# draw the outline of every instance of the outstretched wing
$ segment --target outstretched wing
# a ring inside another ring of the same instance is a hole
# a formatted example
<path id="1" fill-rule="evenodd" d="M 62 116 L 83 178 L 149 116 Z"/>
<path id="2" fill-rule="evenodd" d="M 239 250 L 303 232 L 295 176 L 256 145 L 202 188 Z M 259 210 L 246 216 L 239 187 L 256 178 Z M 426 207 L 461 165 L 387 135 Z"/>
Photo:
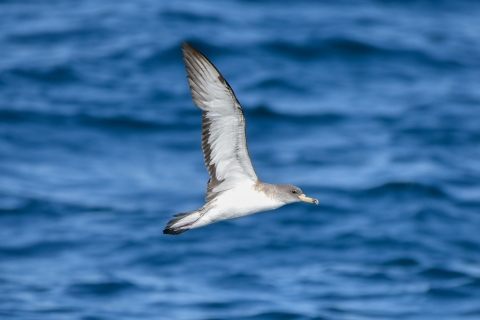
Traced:
<path id="1" fill-rule="evenodd" d="M 206 202 L 210 201 L 219 193 L 229 189 L 244 180 L 257 181 L 258 179 L 251 162 L 248 151 L 245 132 L 245 120 L 241 106 L 229 84 L 215 67 L 203 54 L 187 43 L 183 43 L 182 45 L 190 89 L 194 103 L 198 107 L 203 110 L 202 127 L 202 147 L 206 166 L 211 178 L 207 185 Z"/>

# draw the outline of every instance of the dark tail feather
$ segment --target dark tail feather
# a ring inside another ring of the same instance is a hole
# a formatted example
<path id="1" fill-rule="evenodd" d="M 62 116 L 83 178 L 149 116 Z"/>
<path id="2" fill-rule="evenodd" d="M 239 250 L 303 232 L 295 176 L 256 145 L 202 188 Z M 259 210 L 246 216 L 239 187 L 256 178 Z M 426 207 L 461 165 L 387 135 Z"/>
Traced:
<path id="1" fill-rule="evenodd" d="M 164 234 L 175 235 L 176 235 L 180 234 L 189 230 L 190 229 L 177 229 L 166 227 L 163 231 Z"/>
<path id="2" fill-rule="evenodd" d="M 185 224 L 180 224 L 176 226 L 173 225 L 175 225 L 183 219 L 198 212 L 199 211 L 190 211 L 190 212 L 175 214 L 174 216 L 175 218 L 171 220 L 167 223 L 167 225 L 163 231 L 164 234 L 176 235 L 180 234 L 189 230 L 188 226 L 195 222 L 198 218 L 193 220 L 188 218 Z"/>

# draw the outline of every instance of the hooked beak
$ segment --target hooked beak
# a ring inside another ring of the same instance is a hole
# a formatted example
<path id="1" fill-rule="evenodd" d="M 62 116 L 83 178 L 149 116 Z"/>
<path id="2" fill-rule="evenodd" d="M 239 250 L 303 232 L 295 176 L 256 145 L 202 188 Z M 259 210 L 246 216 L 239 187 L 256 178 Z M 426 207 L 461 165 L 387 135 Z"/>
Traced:
<path id="1" fill-rule="evenodd" d="M 318 205 L 319 201 L 316 199 L 308 197 L 304 194 L 301 195 L 297 197 L 299 197 L 299 198 L 302 202 L 313 203 L 317 205 Z"/>

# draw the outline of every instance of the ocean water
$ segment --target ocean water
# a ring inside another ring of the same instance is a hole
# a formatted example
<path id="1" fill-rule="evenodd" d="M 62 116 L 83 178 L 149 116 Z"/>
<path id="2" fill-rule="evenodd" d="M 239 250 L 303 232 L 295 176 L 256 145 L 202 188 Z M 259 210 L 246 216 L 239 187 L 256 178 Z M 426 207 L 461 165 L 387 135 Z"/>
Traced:
<path id="1" fill-rule="evenodd" d="M 480 3 L 476 1 L 370 1 L 219 1 L 95 0 L 74 1 L 0 0 L 0 319 L 80 319 L 85 320 L 162 319 L 354 319 L 480 319 Z M 178 237 L 161 234 L 171 215 L 203 206 L 207 177 L 200 146 L 201 114 L 191 101 L 180 49 L 181 41 L 189 41 L 212 60 L 232 86 L 244 108 L 251 158 L 262 181 L 297 184 L 310 196 L 320 199 L 320 205 L 294 204 L 279 209 L 186 232 Z"/>

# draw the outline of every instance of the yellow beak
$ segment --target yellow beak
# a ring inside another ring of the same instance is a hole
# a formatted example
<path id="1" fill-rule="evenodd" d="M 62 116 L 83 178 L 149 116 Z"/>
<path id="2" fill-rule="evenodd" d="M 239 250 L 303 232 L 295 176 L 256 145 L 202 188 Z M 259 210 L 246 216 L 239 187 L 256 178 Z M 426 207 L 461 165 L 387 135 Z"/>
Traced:
<path id="1" fill-rule="evenodd" d="M 318 205 L 319 201 L 316 199 L 308 197 L 304 194 L 303 194 L 299 196 L 299 199 L 304 202 L 310 203 L 314 203 L 314 204 Z"/>

